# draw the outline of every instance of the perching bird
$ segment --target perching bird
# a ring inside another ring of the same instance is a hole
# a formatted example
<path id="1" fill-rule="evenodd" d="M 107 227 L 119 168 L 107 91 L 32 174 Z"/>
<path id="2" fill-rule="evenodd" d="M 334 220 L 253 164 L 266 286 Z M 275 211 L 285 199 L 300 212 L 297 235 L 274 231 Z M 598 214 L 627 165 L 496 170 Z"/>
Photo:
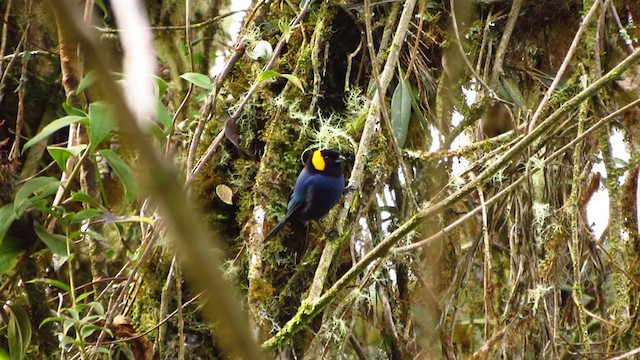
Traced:
<path id="1" fill-rule="evenodd" d="M 265 241 L 277 233 L 287 222 L 294 220 L 304 223 L 318 220 L 328 213 L 339 201 L 344 191 L 344 178 L 342 172 L 341 164 L 345 159 L 337 150 L 331 149 L 315 150 L 307 161 L 305 166 L 299 175 L 289 201 L 285 218 L 266 235 Z"/>

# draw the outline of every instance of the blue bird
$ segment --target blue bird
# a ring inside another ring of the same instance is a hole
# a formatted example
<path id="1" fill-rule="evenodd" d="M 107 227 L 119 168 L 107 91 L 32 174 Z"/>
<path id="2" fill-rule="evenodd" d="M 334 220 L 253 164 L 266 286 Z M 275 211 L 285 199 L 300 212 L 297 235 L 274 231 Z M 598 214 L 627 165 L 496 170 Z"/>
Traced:
<path id="1" fill-rule="evenodd" d="M 344 191 L 345 187 L 341 164 L 345 159 L 337 150 L 331 149 L 315 150 L 307 160 L 305 167 L 300 173 L 289 201 L 285 218 L 272 229 L 265 237 L 265 241 L 277 233 L 287 222 L 294 220 L 304 223 L 318 220 L 324 216 L 338 203 Z"/>

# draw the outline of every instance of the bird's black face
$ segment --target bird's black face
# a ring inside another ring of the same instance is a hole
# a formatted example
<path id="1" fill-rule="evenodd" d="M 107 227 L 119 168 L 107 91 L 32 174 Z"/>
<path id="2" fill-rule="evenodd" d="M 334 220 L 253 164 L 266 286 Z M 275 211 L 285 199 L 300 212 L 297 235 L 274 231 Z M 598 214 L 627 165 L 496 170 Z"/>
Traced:
<path id="1" fill-rule="evenodd" d="M 342 171 L 341 164 L 345 159 L 337 150 L 331 149 L 327 149 L 323 150 L 315 150 L 312 155 L 308 161 L 307 166 L 314 172 L 321 173 L 332 176 L 342 176 Z"/>

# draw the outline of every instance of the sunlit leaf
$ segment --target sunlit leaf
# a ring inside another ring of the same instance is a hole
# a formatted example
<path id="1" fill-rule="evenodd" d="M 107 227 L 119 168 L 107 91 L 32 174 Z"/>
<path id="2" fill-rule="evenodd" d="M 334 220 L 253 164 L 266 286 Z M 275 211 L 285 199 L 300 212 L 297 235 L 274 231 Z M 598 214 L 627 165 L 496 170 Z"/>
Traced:
<path id="1" fill-rule="evenodd" d="M 70 218 L 71 223 L 80 223 L 88 219 L 94 218 L 100 216 L 102 212 L 101 210 L 97 209 L 84 209 L 82 210 L 72 214 Z"/>
<path id="2" fill-rule="evenodd" d="M 85 144 L 68 147 L 61 147 L 51 146 L 47 147 L 47 150 L 51 156 L 58 165 L 62 171 L 67 172 L 67 161 L 71 156 L 75 157 L 79 155 L 87 146 Z"/>
<path id="3" fill-rule="evenodd" d="M 213 84 L 209 76 L 203 74 L 197 73 L 185 73 L 179 76 L 185 80 L 192 83 L 197 86 L 209 90 L 213 90 Z"/>
<path id="4" fill-rule="evenodd" d="M 22 151 L 23 152 L 30 147 L 44 139 L 52 134 L 57 131 L 72 124 L 80 122 L 85 122 L 89 120 L 85 117 L 69 115 L 59 119 L 55 120 L 49 124 L 45 126 L 42 130 L 25 144 Z"/>
<path id="5" fill-rule="evenodd" d="M 46 284 L 60 289 L 66 292 L 70 292 L 70 287 L 66 284 L 58 280 L 48 278 L 45 278 L 41 279 L 35 279 L 27 281 L 27 283 L 36 283 L 41 282 Z"/>
<path id="6" fill-rule="evenodd" d="M 73 193 L 69 199 L 86 203 L 94 207 L 95 207 L 99 208 L 100 206 L 96 200 L 90 196 L 82 192 L 76 192 L 78 193 Z"/>
<path id="7" fill-rule="evenodd" d="M 281 74 L 281 76 L 285 78 L 292 83 L 297 87 L 303 92 L 304 92 L 304 88 L 298 77 L 295 76 L 290 74 Z"/>
<path id="8" fill-rule="evenodd" d="M 261 82 L 264 81 L 274 78 L 279 77 L 281 74 L 276 71 L 272 70 L 265 70 L 258 75 L 257 80 Z"/>

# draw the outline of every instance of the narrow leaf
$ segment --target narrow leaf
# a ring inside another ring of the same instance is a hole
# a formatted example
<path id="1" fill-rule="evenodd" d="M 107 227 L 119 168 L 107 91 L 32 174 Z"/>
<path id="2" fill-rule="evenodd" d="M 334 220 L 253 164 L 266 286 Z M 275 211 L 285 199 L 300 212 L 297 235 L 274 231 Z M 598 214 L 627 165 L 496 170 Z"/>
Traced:
<path id="1" fill-rule="evenodd" d="M 286 74 L 285 74 L 280 75 L 288 80 L 301 90 L 301 92 L 304 92 L 304 88 L 298 77 L 294 76 L 296 75 Z"/>
<path id="2" fill-rule="evenodd" d="M 520 110 L 526 111 L 526 104 L 522 94 L 516 82 L 510 78 L 503 76 L 499 78 L 504 89 L 507 94 L 507 99 L 510 99 Z"/>
<path id="3" fill-rule="evenodd" d="M 9 306 L 10 310 L 9 321 L 7 329 L 7 336 L 9 344 L 9 352 L 12 359 L 24 359 L 32 336 L 32 330 L 30 320 L 26 311 L 20 306 L 20 305 L 14 304 Z"/>
<path id="4" fill-rule="evenodd" d="M 393 94 L 391 104 L 391 117 L 393 132 L 397 140 L 400 147 L 403 147 L 406 140 L 411 112 L 411 96 L 410 91 L 406 83 L 401 79 Z"/>
<path id="5" fill-rule="evenodd" d="M 128 201 L 134 200 L 137 196 L 138 191 L 136 186 L 132 172 L 128 165 L 122 160 L 118 154 L 113 151 L 109 149 L 100 150 L 102 155 L 107 161 L 123 184 L 125 188 L 125 195 Z"/>
<path id="6" fill-rule="evenodd" d="M 87 72 L 83 78 L 80 82 L 76 90 L 79 93 L 83 91 L 87 88 L 91 86 L 96 81 L 98 77 L 96 72 L 94 70 L 90 70 L 92 71 Z"/>
<path id="7" fill-rule="evenodd" d="M 25 150 L 44 139 L 58 130 L 59 130 L 72 124 L 80 122 L 87 121 L 87 118 L 79 116 L 74 116 L 70 115 L 56 120 L 47 125 L 36 135 L 25 144 L 22 151 L 24 153 Z"/>
<path id="8" fill-rule="evenodd" d="M 70 286 L 58 280 L 47 278 L 36 278 L 38 279 L 33 279 L 26 282 L 29 283 L 43 283 L 49 286 L 55 287 L 66 292 L 70 292 Z"/>
<path id="9" fill-rule="evenodd" d="M 169 134 L 172 130 L 173 125 L 172 118 L 167 109 L 165 105 L 158 99 L 156 99 L 156 118 L 159 123 L 163 125 L 164 129 L 164 133 L 165 135 Z"/>
<path id="10" fill-rule="evenodd" d="M 272 70 L 267 70 L 262 72 L 258 75 L 257 80 L 261 82 L 270 79 L 281 76 L 281 74 L 276 71 Z"/>
<path id="11" fill-rule="evenodd" d="M 27 181 L 17 192 L 14 201 L 14 212 L 17 217 L 21 216 L 23 211 L 36 201 L 54 193 L 60 184 L 60 181 L 51 177 L 37 177 Z"/>
<path id="12" fill-rule="evenodd" d="M 73 193 L 73 195 L 69 198 L 72 200 L 83 202 L 93 206 L 99 208 L 100 206 L 93 198 L 86 194 L 82 192 L 75 192 L 77 193 Z"/>

